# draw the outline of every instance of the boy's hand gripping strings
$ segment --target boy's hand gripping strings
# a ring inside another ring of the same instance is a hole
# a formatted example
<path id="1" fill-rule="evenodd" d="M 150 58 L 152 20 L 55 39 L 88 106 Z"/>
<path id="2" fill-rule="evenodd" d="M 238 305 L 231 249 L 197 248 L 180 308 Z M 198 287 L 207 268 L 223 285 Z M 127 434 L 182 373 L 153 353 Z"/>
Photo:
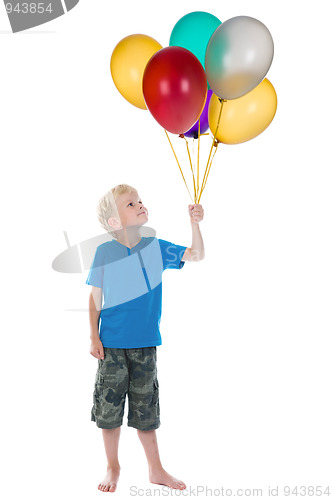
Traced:
<path id="1" fill-rule="evenodd" d="M 190 216 L 190 220 L 192 224 L 197 224 L 203 220 L 204 214 L 204 210 L 201 204 L 191 204 L 189 205 L 188 206 L 188 211 Z"/>

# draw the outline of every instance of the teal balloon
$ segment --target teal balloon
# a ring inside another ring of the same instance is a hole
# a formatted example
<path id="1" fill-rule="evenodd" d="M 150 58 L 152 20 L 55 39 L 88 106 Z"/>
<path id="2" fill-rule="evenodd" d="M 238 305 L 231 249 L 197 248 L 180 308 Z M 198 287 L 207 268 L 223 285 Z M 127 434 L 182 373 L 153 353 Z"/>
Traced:
<path id="1" fill-rule="evenodd" d="M 205 70 L 205 55 L 207 46 L 212 35 L 217 28 L 221 25 L 221 21 L 213 15 L 206 12 L 199 11 L 188 14 L 184 16 L 177 22 L 172 31 L 169 46 L 179 46 L 185 48 L 193 53 L 201 63 Z"/>

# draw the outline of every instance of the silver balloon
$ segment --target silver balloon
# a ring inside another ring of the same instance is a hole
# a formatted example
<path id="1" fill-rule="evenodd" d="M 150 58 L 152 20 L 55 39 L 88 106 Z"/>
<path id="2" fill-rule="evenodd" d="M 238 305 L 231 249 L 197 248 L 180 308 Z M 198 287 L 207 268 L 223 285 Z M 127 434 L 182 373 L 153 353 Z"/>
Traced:
<path id="1" fill-rule="evenodd" d="M 211 88 L 216 95 L 224 99 L 235 99 L 244 95 L 253 89 L 263 80 L 271 65 L 274 52 L 274 46 L 272 36 L 264 24 L 256 19 L 245 16 L 237 16 L 226 21 L 218 27 L 211 37 L 205 54 L 205 65 L 207 78 Z"/>

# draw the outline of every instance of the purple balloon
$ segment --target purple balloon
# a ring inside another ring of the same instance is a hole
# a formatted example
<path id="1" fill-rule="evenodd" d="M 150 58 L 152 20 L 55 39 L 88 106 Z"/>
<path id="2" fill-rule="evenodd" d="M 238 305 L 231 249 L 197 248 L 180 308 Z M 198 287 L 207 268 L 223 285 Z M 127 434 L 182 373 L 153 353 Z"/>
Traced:
<path id="1" fill-rule="evenodd" d="M 208 112 L 209 104 L 211 97 L 213 93 L 212 89 L 209 89 L 207 93 L 207 97 L 205 105 L 203 110 L 200 116 L 200 132 L 201 134 L 206 132 L 209 128 L 208 117 Z M 197 121 L 190 130 L 189 130 L 184 134 L 186 137 L 190 137 L 196 139 L 198 138 L 198 128 L 199 120 L 197 120 Z"/>

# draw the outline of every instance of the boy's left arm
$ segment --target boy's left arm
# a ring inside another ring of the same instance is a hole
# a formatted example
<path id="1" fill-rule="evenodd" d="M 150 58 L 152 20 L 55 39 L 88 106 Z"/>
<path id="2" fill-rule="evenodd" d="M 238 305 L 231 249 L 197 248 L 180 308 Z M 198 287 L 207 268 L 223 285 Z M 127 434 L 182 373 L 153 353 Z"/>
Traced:
<path id="1" fill-rule="evenodd" d="M 205 255 L 203 239 L 200 231 L 199 224 L 203 219 L 204 213 L 203 207 L 199 204 L 195 204 L 193 205 L 189 205 L 188 208 L 192 230 L 192 244 L 190 248 L 188 246 L 186 249 L 181 260 L 184 261 L 198 261 L 203 259 Z"/>

